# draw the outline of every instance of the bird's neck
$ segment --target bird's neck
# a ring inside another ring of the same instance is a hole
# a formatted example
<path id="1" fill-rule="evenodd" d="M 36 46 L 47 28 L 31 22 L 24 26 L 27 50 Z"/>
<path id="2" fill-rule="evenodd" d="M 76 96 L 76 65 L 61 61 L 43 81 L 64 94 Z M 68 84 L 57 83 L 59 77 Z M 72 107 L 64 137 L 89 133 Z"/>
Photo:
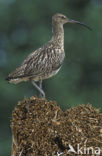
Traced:
<path id="1" fill-rule="evenodd" d="M 59 45 L 60 47 L 64 49 L 64 32 L 63 25 L 58 23 L 52 23 L 53 28 L 52 26 L 53 31 L 53 35 L 52 40 L 54 40 L 55 44 Z"/>

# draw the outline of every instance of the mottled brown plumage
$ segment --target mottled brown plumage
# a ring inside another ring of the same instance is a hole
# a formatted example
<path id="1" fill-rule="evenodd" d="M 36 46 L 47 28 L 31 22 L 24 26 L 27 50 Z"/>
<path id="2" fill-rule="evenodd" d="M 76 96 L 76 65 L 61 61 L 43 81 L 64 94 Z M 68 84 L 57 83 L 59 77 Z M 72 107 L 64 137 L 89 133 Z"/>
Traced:
<path id="1" fill-rule="evenodd" d="M 52 18 L 53 35 L 51 40 L 44 45 L 40 48 L 30 54 L 16 70 L 9 74 L 8 78 L 6 79 L 11 83 L 15 83 L 15 84 L 20 82 L 23 81 L 31 80 L 31 81 L 36 88 L 40 91 L 43 96 L 45 96 L 43 90 L 36 85 L 34 81 L 41 81 L 45 79 L 49 78 L 55 75 L 60 69 L 65 56 L 64 49 L 64 34 L 63 25 L 66 23 L 74 23 L 81 24 L 87 27 L 89 27 L 80 22 L 68 19 L 65 15 L 59 14 L 55 14 Z"/>

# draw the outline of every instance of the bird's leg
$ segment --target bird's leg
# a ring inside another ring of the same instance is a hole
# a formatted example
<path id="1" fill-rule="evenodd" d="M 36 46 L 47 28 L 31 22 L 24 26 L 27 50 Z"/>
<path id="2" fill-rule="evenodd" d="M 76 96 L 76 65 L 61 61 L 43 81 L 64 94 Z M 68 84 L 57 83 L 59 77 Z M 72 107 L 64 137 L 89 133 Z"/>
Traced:
<path id="1" fill-rule="evenodd" d="M 41 90 L 43 89 L 39 87 L 34 81 L 35 80 L 31 80 L 31 82 L 36 89 L 40 92 L 41 98 L 46 96 L 45 95 L 45 94 L 43 90 Z"/>
<path id="2" fill-rule="evenodd" d="M 42 91 L 43 90 L 42 87 L 42 80 L 40 80 L 39 83 L 39 87 Z M 42 98 L 43 96 L 41 92 L 40 91 L 39 97 Z"/>
<path id="3" fill-rule="evenodd" d="M 40 80 L 39 82 L 39 86 L 42 90 L 42 80 Z"/>

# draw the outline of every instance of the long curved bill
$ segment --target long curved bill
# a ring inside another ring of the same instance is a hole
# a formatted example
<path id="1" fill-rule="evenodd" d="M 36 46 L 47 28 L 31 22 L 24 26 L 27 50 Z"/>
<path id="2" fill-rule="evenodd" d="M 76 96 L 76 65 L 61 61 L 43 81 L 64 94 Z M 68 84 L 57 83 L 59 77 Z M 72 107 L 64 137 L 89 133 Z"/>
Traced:
<path id="1" fill-rule="evenodd" d="M 78 24 L 83 26 L 89 29 L 90 30 L 92 30 L 92 28 L 91 28 L 87 25 L 81 22 L 75 20 L 69 19 L 68 18 L 68 23 Z"/>

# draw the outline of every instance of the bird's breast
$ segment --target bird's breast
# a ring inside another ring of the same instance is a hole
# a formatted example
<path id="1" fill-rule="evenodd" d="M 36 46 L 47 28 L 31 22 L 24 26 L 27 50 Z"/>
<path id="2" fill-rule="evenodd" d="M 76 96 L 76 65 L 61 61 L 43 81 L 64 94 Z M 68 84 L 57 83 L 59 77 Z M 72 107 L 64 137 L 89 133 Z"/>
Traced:
<path id="1" fill-rule="evenodd" d="M 56 58 L 60 63 L 63 62 L 65 55 L 64 49 L 55 49 L 56 57 Z"/>

